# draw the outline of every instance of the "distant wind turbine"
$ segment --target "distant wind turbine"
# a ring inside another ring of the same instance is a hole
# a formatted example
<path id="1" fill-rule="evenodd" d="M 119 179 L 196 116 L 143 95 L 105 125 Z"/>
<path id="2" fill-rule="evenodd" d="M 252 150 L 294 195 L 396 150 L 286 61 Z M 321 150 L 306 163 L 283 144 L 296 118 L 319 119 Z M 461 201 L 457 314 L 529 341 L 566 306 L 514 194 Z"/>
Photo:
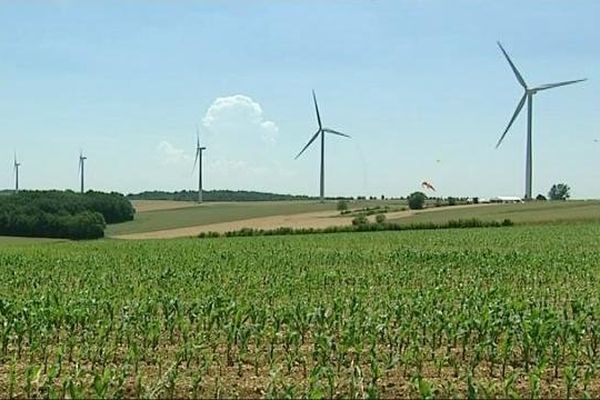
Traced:
<path id="1" fill-rule="evenodd" d="M 19 169 L 21 165 L 22 164 L 18 162 L 17 157 L 16 151 L 15 150 L 14 157 L 14 161 L 13 165 L 15 176 L 15 194 L 19 192 Z"/>
<path id="2" fill-rule="evenodd" d="M 318 124 L 319 127 L 317 131 L 305 146 L 298 154 L 295 158 L 296 159 L 316 140 L 319 135 L 321 140 L 321 153 L 320 176 L 320 201 L 324 203 L 324 181 L 325 177 L 324 173 L 325 163 L 325 133 L 328 133 L 349 138 L 351 137 L 346 134 L 327 128 L 323 128 L 318 107 L 316 95 L 313 89 L 312 93 Z"/>
<path id="3" fill-rule="evenodd" d="M 531 88 L 528 87 L 524 79 L 501 44 L 497 43 L 515 75 L 517 80 L 524 90 L 524 93 L 519 102 L 514 113 L 507 126 L 497 143 L 495 148 L 498 148 L 502 142 L 513 123 L 521 111 L 527 99 L 528 106 L 527 131 L 526 166 L 525 200 L 532 200 L 532 181 L 533 177 L 532 158 L 532 125 L 533 103 L 533 97 L 537 92 L 562 86 L 569 85 L 585 81 L 587 79 L 582 79 L 546 84 Z"/>
<path id="4" fill-rule="evenodd" d="M 80 191 L 83 195 L 85 189 L 84 185 L 85 171 L 85 161 L 88 158 L 84 156 L 81 150 L 80 151 L 79 160 L 79 164 L 78 173 L 80 177 Z"/>
<path id="5" fill-rule="evenodd" d="M 194 167 L 195 170 L 196 165 L 198 165 L 198 203 L 202 203 L 203 199 L 203 192 L 202 171 L 202 152 L 207 148 L 200 145 L 200 139 L 199 130 L 197 126 L 197 143 L 195 156 Z"/>

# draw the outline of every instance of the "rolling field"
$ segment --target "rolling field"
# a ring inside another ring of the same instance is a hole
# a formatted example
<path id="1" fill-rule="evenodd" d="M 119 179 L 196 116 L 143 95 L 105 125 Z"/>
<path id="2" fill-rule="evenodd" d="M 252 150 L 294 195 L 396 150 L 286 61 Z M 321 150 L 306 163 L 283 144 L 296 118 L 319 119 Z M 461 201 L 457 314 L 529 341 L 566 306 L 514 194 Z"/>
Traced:
<path id="1" fill-rule="evenodd" d="M 156 211 L 178 209 L 198 206 L 198 204 L 194 202 L 180 201 L 158 200 L 130 200 L 137 213 L 143 212 Z"/>
<path id="2" fill-rule="evenodd" d="M 528 224 L 551 223 L 596 220 L 600 221 L 600 201 L 595 200 L 583 201 L 575 200 L 564 202 L 535 202 L 519 204 L 489 204 L 466 207 L 450 207 L 434 208 L 421 211 L 415 211 L 397 218 L 391 218 L 391 222 L 406 223 L 422 223 L 426 222 L 441 223 L 451 220 L 474 218 L 485 220 L 502 220 L 507 218 L 518 224 Z"/>
<path id="3" fill-rule="evenodd" d="M 134 221 L 108 226 L 106 232 L 107 236 L 114 236 L 145 232 L 192 227 L 202 225 L 281 215 L 289 215 L 325 211 L 336 211 L 336 201 L 329 201 L 322 204 L 316 201 L 223 202 L 207 203 L 190 206 L 190 202 L 182 202 L 181 208 L 172 208 L 176 202 L 165 201 L 162 210 L 160 201 L 152 201 L 152 207 L 150 211 L 143 211 L 136 214 Z M 405 205 L 404 201 L 356 201 L 352 203 L 354 207 L 361 207 L 374 204 L 381 205 Z M 142 209 L 147 209 L 147 204 L 140 201 L 133 204 Z"/>
<path id="4" fill-rule="evenodd" d="M 356 214 L 340 216 L 336 209 L 336 202 L 332 201 L 322 204 L 312 201 L 207 203 L 200 205 L 188 202 L 158 201 L 139 201 L 134 203 L 138 211 L 134 221 L 107 226 L 106 236 L 134 239 L 144 239 L 195 236 L 200 232 L 211 231 L 223 232 L 245 228 L 275 229 L 281 226 L 321 228 L 336 225 L 349 225 Z M 600 220 L 600 201 L 536 202 L 524 204 L 484 204 L 467 206 L 433 207 L 418 211 L 409 210 L 397 211 L 406 207 L 405 201 L 351 201 L 350 208 L 357 209 L 368 207 L 390 207 L 392 211 L 386 214 L 388 221 L 402 224 L 421 223 L 444 223 L 450 220 L 476 218 L 484 221 L 509 219 L 518 224 L 546 223 L 593 220 Z"/>
<path id="5" fill-rule="evenodd" d="M 140 396 L 145 398 L 214 397 L 472 397 L 600 397 L 600 222 L 488 229 L 390 232 L 224 239 L 127 242 L 111 240 L 4 248 L 0 255 L 0 392 L 7 397 L 105 397 Z"/>
<path id="6" fill-rule="evenodd" d="M 63 242 L 67 240 L 65 239 L 40 238 L 21 237 L 6 236 L 0 236 L 0 248 L 10 246 L 14 246 L 33 245 L 45 243 L 54 243 Z"/>

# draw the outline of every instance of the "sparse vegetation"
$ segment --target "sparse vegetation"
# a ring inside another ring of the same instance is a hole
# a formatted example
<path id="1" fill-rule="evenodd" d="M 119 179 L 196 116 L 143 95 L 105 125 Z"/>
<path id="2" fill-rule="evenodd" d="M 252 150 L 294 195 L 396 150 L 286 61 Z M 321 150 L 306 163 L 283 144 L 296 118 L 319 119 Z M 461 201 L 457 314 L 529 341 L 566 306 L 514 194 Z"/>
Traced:
<path id="1" fill-rule="evenodd" d="M 203 232 L 198 235 L 199 238 L 234 237 L 259 236 L 288 235 L 295 235 L 358 232 L 383 231 L 431 230 L 442 229 L 477 228 L 490 227 L 506 227 L 514 225 L 509 218 L 502 221 L 483 221 L 475 218 L 469 219 L 451 220 L 441 224 L 429 223 L 408 224 L 390 223 L 386 223 L 385 220 L 373 223 L 369 222 L 367 218 L 363 216 L 359 216 L 353 220 L 353 225 L 332 226 L 325 228 L 303 228 L 281 227 L 274 229 L 257 229 L 246 227 L 239 230 L 224 232 L 226 233 L 210 232 Z M 381 216 L 386 217 L 382 213 Z"/>
<path id="2" fill-rule="evenodd" d="M 337 210 L 343 213 L 343 212 L 348 211 L 348 202 L 345 200 L 338 200 L 337 205 Z"/>
<path id="3" fill-rule="evenodd" d="M 359 215 L 355 217 L 352 221 L 352 225 L 356 225 L 355 226 L 359 225 L 363 225 L 368 224 L 369 220 L 368 222 L 367 216 L 363 214 L 359 214 Z"/>

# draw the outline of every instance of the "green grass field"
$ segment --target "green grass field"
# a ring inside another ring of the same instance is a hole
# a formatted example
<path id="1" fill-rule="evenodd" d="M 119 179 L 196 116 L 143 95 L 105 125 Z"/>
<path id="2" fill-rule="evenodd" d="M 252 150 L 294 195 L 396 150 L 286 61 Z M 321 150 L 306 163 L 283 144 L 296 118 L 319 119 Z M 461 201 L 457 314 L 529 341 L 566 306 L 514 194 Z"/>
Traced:
<path id="1" fill-rule="evenodd" d="M 502 220 L 507 218 L 518 224 L 526 224 L 549 223 L 600 220 L 600 201 L 594 200 L 589 201 L 545 202 L 536 202 L 520 204 L 509 204 L 487 205 L 459 208 L 445 207 L 438 210 L 416 212 L 416 215 L 390 220 L 402 224 L 431 222 L 436 223 L 442 223 L 451 220 L 471 218 L 477 218 L 483 220 Z"/>
<path id="2" fill-rule="evenodd" d="M 134 221 L 109 226 L 106 232 L 108 236 L 172 229 L 277 215 L 286 215 L 328 210 L 335 211 L 337 202 L 331 201 L 324 204 L 312 201 L 287 201 L 285 202 L 251 202 L 209 203 L 190 207 L 186 203 L 184 208 L 141 212 L 137 213 Z M 442 223 L 452 219 L 477 218 L 484 220 L 502 220 L 507 218 L 516 223 L 539 223 L 565 221 L 600 220 L 600 201 L 570 201 L 566 202 L 536 202 L 523 204 L 489 205 L 460 208 L 447 207 L 419 212 L 415 215 L 388 221 L 404 224 L 427 222 Z M 366 207 L 388 206 L 396 210 L 406 206 L 405 201 L 374 200 L 370 201 L 356 201 L 349 204 L 354 209 Z"/>
<path id="3" fill-rule="evenodd" d="M 522 226 L 494 229 L 386 232 L 298 236 L 132 242 L 108 240 L 4 247 L 0 255 L 0 391 L 6 397 L 141 397 L 145 398 L 222 397 L 262 398 L 335 397 L 343 398 L 454 397 L 600 397 L 600 222 L 572 224 Z"/>
<path id="4" fill-rule="evenodd" d="M 177 209 L 150 211 L 137 213 L 134 221 L 109 226 L 106 232 L 107 236 L 112 236 L 125 234 L 156 231 L 160 230 L 180 228 L 223 222 L 278 215 L 286 215 L 320 211 L 336 210 L 336 201 L 329 201 L 323 204 L 315 201 L 277 201 L 275 202 L 235 202 L 207 203 L 197 206 Z M 350 204 L 358 208 L 367 206 L 380 205 L 400 206 L 406 203 L 402 201 L 387 201 L 355 201 Z"/>
<path id="5" fill-rule="evenodd" d="M 67 240 L 65 239 L 38 238 L 22 237 L 4 236 L 0 236 L 0 247 L 14 246 L 33 245 L 47 243 L 54 243 L 63 242 Z"/>

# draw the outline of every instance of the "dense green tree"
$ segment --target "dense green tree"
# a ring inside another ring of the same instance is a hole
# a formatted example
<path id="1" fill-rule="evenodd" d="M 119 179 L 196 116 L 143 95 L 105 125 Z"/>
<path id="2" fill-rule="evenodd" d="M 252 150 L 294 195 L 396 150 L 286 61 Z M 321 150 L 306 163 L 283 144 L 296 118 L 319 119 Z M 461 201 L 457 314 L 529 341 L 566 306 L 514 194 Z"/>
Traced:
<path id="1" fill-rule="evenodd" d="M 410 209 L 423 209 L 427 196 L 422 192 L 413 192 L 408 198 L 408 204 Z"/>
<path id="2" fill-rule="evenodd" d="M 570 188 L 567 184 L 561 183 L 557 184 L 554 184 L 551 188 L 548 194 L 549 199 L 552 200 L 567 200 L 570 196 Z"/>
<path id="3" fill-rule="evenodd" d="M 268 193 L 252 191 L 213 190 L 207 190 L 203 192 L 203 201 L 276 201 L 283 200 L 297 200 L 310 199 L 310 196 Z M 184 190 L 175 192 L 155 191 L 148 191 L 136 194 L 130 194 L 126 197 L 131 200 L 165 200 L 188 201 L 197 201 L 197 191 Z"/>
<path id="4" fill-rule="evenodd" d="M 79 239 L 89 239 L 103 237 L 106 224 L 132 220 L 134 216 L 134 210 L 130 202 L 123 195 L 116 193 L 103 193 L 90 191 L 84 194 L 80 194 L 69 191 L 22 191 L 17 194 L 0 197 L 0 235 L 44 237 Z"/>

